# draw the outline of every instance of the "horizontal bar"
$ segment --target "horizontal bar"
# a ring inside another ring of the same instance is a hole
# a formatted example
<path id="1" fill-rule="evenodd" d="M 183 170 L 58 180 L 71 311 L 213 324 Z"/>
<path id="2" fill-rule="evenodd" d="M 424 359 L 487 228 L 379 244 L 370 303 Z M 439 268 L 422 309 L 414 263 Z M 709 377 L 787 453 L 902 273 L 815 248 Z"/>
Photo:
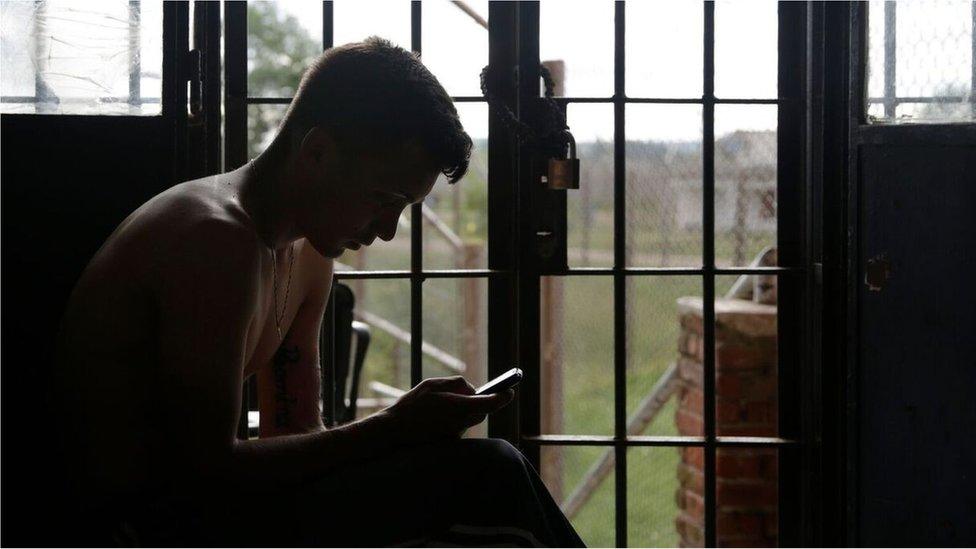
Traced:
<path id="1" fill-rule="evenodd" d="M 273 97 L 248 97 L 244 100 L 246 104 L 277 104 L 286 105 L 291 104 L 292 98 Z"/>
<path id="2" fill-rule="evenodd" d="M 774 437 L 728 437 L 718 436 L 710 443 L 706 437 L 686 436 L 632 436 L 621 438 L 610 436 L 584 435 L 553 435 L 522 436 L 522 442 L 539 445 L 582 446 L 611 446 L 620 445 L 624 446 L 663 447 L 711 446 L 720 447 L 793 447 L 799 445 L 799 441 Z"/>
<path id="3" fill-rule="evenodd" d="M 447 269 L 443 270 L 434 270 L 422 271 L 419 275 L 420 279 L 433 278 L 485 278 L 511 276 L 510 272 L 506 271 L 485 269 L 479 270 Z M 333 274 L 338 279 L 410 279 L 414 274 L 409 270 L 354 271 L 338 271 Z"/>
<path id="4" fill-rule="evenodd" d="M 896 105 L 900 103 L 955 103 L 972 102 L 969 98 L 961 96 L 921 96 L 917 97 L 899 97 L 891 98 L 891 102 Z M 868 99 L 868 103 L 875 103 L 882 104 L 888 100 L 881 97 L 873 97 Z"/>
<path id="5" fill-rule="evenodd" d="M 709 101 L 701 97 L 697 98 L 639 98 L 625 97 L 621 100 L 625 103 L 644 104 L 702 104 Z M 763 99 L 757 98 L 713 98 L 710 102 L 716 104 L 778 104 L 788 102 L 788 99 L 768 98 Z M 572 103 L 613 103 L 619 100 L 615 97 L 557 97 L 553 99 L 561 105 Z"/>
<path id="6" fill-rule="evenodd" d="M 282 104 L 286 105 L 291 103 L 292 98 L 288 97 L 246 97 L 246 104 Z M 486 98 L 482 96 L 457 96 L 452 98 L 453 102 L 463 103 L 482 102 L 486 102 Z"/>
<path id="7" fill-rule="evenodd" d="M 626 276 L 663 276 L 704 275 L 708 274 L 719 275 L 759 275 L 766 274 L 783 275 L 802 274 L 806 270 L 802 267 L 743 267 L 715 268 L 710 271 L 703 268 L 667 268 L 625 268 L 618 271 Z M 571 268 L 558 276 L 605 276 L 617 274 L 618 270 L 614 268 Z"/>
<path id="8" fill-rule="evenodd" d="M 0 96 L 0 103 L 28 104 L 35 103 L 50 103 L 71 104 L 96 102 L 101 103 L 130 103 L 130 97 L 59 97 L 48 99 L 40 99 L 35 96 Z M 158 97 L 141 97 L 131 104 L 160 104 L 162 99 Z"/>

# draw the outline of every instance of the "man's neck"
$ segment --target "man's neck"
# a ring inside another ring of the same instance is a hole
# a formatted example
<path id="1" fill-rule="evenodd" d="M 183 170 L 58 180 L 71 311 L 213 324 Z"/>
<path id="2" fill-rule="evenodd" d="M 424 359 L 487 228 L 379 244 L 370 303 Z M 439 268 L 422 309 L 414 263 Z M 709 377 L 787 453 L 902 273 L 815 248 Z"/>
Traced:
<path id="1" fill-rule="evenodd" d="M 242 176 L 240 186 L 241 205 L 252 220 L 259 237 L 270 249 L 280 250 L 301 236 L 298 233 L 290 206 L 289 193 L 291 189 L 287 175 L 287 155 L 274 144 L 263 153 L 242 168 Z"/>

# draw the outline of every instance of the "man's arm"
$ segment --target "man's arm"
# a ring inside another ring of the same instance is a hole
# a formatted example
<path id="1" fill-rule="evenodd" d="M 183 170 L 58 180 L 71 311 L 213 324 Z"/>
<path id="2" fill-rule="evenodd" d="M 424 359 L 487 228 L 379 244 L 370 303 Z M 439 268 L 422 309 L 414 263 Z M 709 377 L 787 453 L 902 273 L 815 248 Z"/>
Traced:
<path id="1" fill-rule="evenodd" d="M 321 257 L 307 242 L 301 250 L 303 264 L 310 265 L 305 271 L 310 278 L 308 294 L 303 301 L 287 334 L 270 363 L 257 372 L 261 438 L 324 430 L 320 404 L 321 382 L 319 354 L 319 337 L 332 279 L 332 262 Z"/>

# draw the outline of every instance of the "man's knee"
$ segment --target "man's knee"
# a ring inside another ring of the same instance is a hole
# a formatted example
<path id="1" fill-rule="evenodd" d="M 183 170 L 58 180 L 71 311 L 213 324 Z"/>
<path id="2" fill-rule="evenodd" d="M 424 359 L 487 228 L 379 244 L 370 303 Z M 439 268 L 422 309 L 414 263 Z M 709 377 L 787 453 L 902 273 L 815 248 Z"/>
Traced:
<path id="1" fill-rule="evenodd" d="M 467 452 L 471 454 L 474 460 L 483 467 L 494 469 L 510 469 L 515 468 L 524 469 L 525 459 L 521 452 L 507 441 L 500 439 L 464 439 L 458 442 L 468 446 Z"/>

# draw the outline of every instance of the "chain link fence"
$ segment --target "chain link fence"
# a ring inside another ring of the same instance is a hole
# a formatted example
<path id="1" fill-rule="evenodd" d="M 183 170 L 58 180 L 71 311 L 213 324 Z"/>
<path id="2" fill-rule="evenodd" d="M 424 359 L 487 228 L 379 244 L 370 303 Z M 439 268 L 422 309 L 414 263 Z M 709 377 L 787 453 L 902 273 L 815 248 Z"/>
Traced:
<path id="1" fill-rule="evenodd" d="M 976 76 L 976 40 L 973 30 L 976 25 L 976 2 L 969 0 L 922 0 L 907 2 L 873 0 L 869 3 L 868 54 L 867 80 L 868 84 L 867 116 L 870 122 L 966 122 L 976 120 Z"/>

